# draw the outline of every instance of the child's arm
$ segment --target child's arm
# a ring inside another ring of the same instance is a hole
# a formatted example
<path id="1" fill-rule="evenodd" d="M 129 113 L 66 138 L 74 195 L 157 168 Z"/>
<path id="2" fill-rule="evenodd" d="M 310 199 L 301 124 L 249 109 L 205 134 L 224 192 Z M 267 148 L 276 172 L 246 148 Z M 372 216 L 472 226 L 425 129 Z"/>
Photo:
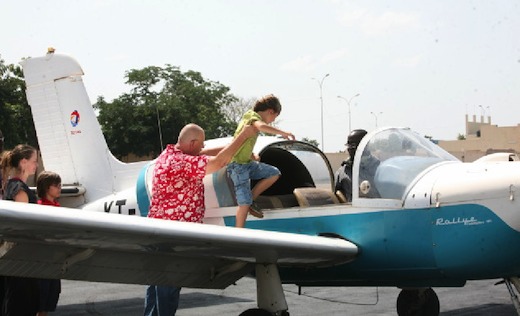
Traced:
<path id="1" fill-rule="evenodd" d="M 215 156 L 210 156 L 208 163 L 206 167 L 206 174 L 212 173 L 223 167 L 229 163 L 236 152 L 243 144 L 248 138 L 253 136 L 258 133 L 258 129 L 254 126 L 247 126 L 242 129 L 239 135 L 233 139 L 231 143 L 225 147 Z"/>
<path id="2" fill-rule="evenodd" d="M 200 153 L 201 155 L 216 156 L 219 152 L 225 148 L 225 146 L 220 146 L 222 147 L 218 147 L 209 149 L 202 149 Z"/>
<path id="3" fill-rule="evenodd" d="M 281 135 L 283 138 L 291 140 L 295 140 L 295 138 L 293 134 L 292 133 L 283 131 L 266 123 L 262 121 L 256 121 L 252 124 L 260 131 L 266 133 L 277 135 Z"/>

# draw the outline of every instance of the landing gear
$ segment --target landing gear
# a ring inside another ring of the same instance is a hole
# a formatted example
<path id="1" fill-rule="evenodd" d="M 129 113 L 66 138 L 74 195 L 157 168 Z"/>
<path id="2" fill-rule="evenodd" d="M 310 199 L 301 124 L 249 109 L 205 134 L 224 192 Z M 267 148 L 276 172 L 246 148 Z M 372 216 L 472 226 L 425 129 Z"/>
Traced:
<path id="1" fill-rule="evenodd" d="M 248 309 L 240 314 L 239 316 L 272 316 L 273 314 L 263 309 Z"/>
<path id="2" fill-rule="evenodd" d="M 243 312 L 238 316 L 289 316 L 287 303 L 286 302 L 285 297 L 277 267 L 275 264 L 256 264 L 257 299 L 259 309 L 250 309 Z"/>
<path id="3" fill-rule="evenodd" d="M 520 315 L 520 303 L 519 299 L 514 290 L 515 288 L 517 292 L 520 292 L 520 279 L 517 277 L 514 277 L 510 278 L 504 279 L 504 281 L 507 287 L 511 297 L 512 302 L 515 308 L 518 315 Z"/>
<path id="4" fill-rule="evenodd" d="M 239 316 L 271 316 L 276 315 L 285 316 L 289 316 L 289 314 L 287 311 L 283 311 L 278 314 L 274 314 L 267 311 L 263 309 L 249 309 L 240 314 Z"/>
<path id="5" fill-rule="evenodd" d="M 397 300 L 397 312 L 399 316 L 411 316 L 415 315 L 434 316 L 438 316 L 440 311 L 440 306 L 438 298 L 434 290 L 430 288 L 424 289 L 403 289 L 400 293 Z"/>

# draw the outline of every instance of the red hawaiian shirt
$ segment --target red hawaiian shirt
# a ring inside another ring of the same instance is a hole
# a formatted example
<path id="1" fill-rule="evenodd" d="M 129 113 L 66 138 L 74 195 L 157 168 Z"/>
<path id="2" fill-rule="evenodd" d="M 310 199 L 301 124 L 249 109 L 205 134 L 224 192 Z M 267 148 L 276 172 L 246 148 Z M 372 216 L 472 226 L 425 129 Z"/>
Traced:
<path id="1" fill-rule="evenodd" d="M 185 154 L 178 149 L 173 145 L 168 145 L 166 149 L 160 154 L 155 163 L 151 201 L 148 217 L 189 222 L 196 222 L 201 223 L 203 219 L 205 211 L 203 179 L 206 173 L 206 167 L 210 157 L 204 155 L 196 156 Z"/>

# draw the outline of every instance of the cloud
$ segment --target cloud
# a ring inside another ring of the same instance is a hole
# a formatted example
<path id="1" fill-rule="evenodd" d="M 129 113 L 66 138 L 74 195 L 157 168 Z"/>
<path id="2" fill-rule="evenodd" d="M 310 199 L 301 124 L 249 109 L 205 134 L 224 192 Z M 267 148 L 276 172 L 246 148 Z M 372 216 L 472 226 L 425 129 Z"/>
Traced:
<path id="1" fill-rule="evenodd" d="M 417 66 L 421 61 L 422 60 L 422 56 L 420 55 L 417 55 L 409 57 L 405 57 L 395 60 L 394 60 L 393 64 L 396 66 L 406 68 L 413 68 Z"/>
<path id="2" fill-rule="evenodd" d="M 350 27 L 358 28 L 367 35 L 381 35 L 410 28 L 416 28 L 419 24 L 419 15 L 412 13 L 399 12 L 391 11 L 387 11 L 380 14 L 376 14 L 364 9 L 357 9 L 345 13 L 340 16 L 340 23 L 345 26 Z"/>
<path id="3" fill-rule="evenodd" d="M 308 72 L 313 70 L 320 66 L 342 59 L 343 57 L 347 55 L 347 49 L 339 49 L 337 50 L 326 53 L 320 57 L 315 58 L 311 55 L 302 56 L 295 59 L 287 62 L 282 65 L 281 68 L 283 70 L 295 72 Z"/>
<path id="4" fill-rule="evenodd" d="M 314 69 L 316 66 L 316 62 L 312 56 L 308 55 L 307 56 L 303 56 L 287 62 L 282 65 L 281 68 L 283 70 L 298 72 L 307 72 Z"/>
<path id="5" fill-rule="evenodd" d="M 347 49 L 338 49 L 338 50 L 327 53 L 323 56 L 320 59 L 320 63 L 323 64 L 327 64 L 327 63 L 341 59 L 348 54 Z"/>
<path id="6" fill-rule="evenodd" d="M 113 62 L 120 62 L 124 61 L 129 60 L 130 55 L 123 53 L 117 53 L 119 54 L 114 54 L 107 56 L 107 60 Z"/>

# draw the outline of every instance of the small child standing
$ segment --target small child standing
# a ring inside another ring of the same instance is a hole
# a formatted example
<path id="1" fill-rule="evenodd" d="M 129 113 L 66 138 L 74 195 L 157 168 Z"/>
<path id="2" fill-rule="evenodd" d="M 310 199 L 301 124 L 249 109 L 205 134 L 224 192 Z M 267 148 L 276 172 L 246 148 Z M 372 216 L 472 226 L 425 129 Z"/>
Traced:
<path id="1" fill-rule="evenodd" d="M 236 218 L 236 227 L 244 227 L 248 212 L 257 217 L 262 218 L 264 214 L 257 206 L 254 201 L 258 196 L 276 182 L 280 176 L 280 171 L 275 167 L 258 161 L 260 157 L 253 155 L 253 151 L 258 135 L 248 138 L 234 156 L 231 162 L 227 167 L 227 171 L 234 184 L 235 191 L 238 207 Z M 286 139 L 295 140 L 294 135 L 269 125 L 277 118 L 281 111 L 281 105 L 278 98 L 271 94 L 258 100 L 255 104 L 253 109 L 246 112 L 239 123 L 235 133 L 235 137 L 240 133 L 244 126 L 253 125 L 261 132 L 272 134 L 279 135 Z M 250 180 L 259 180 L 252 190 Z"/>
<path id="2" fill-rule="evenodd" d="M 39 198 L 38 204 L 45 205 L 55 206 L 59 207 L 60 205 L 57 200 L 60 196 L 61 192 L 61 178 L 57 173 L 46 171 L 42 171 L 37 178 L 37 194 Z M 37 316 L 44 316 L 48 315 L 48 312 L 55 312 L 61 290 L 61 281 L 58 279 L 39 279 L 40 289 L 40 305 L 38 311 Z"/>

